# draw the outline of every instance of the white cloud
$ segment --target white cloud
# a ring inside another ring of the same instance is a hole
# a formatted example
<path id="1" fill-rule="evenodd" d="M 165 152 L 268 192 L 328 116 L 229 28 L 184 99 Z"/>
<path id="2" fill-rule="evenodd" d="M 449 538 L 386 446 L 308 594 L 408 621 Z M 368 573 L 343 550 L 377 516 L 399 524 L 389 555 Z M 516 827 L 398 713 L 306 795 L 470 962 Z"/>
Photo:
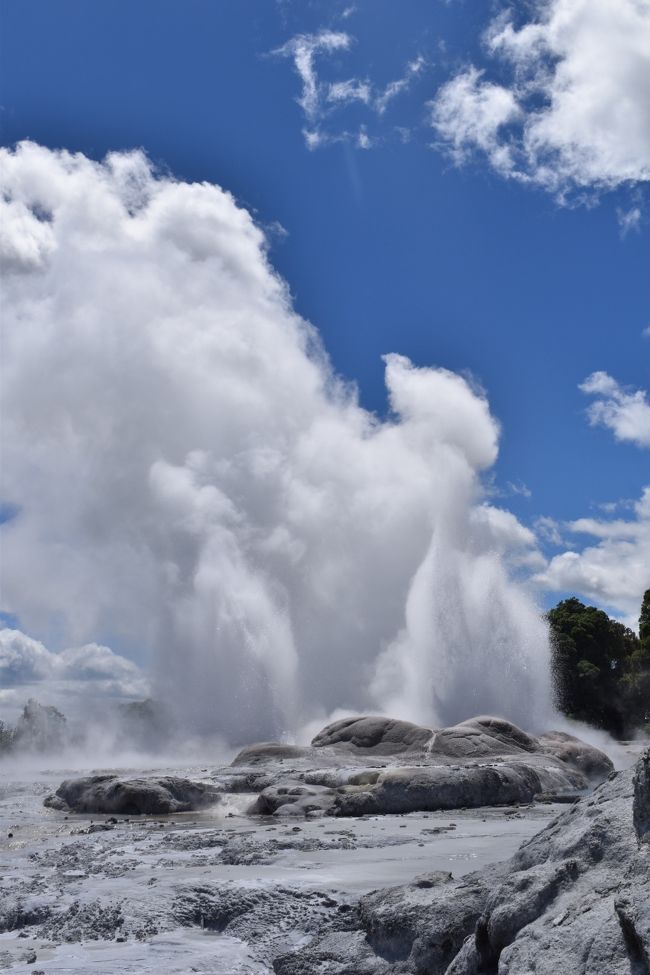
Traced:
<path id="1" fill-rule="evenodd" d="M 584 518 L 568 523 L 564 528 L 577 535 L 585 534 L 597 539 L 597 543 L 580 549 L 576 547 L 552 558 L 545 570 L 536 577 L 540 585 L 551 590 L 574 592 L 594 601 L 598 606 L 613 608 L 624 618 L 628 625 L 636 627 L 643 594 L 650 585 L 650 487 L 646 487 L 634 508 L 634 517 L 630 519 L 603 520 Z"/>
<path id="2" fill-rule="evenodd" d="M 447 369 L 417 368 L 400 355 L 386 357 L 386 381 L 393 413 L 384 423 L 360 407 L 354 392 L 332 373 L 315 330 L 293 311 L 287 286 L 269 265 L 266 239 L 247 212 L 217 185 L 183 183 L 155 174 L 141 154 L 112 155 L 103 163 L 25 143 L 0 155 L 6 198 L 30 212 L 48 212 L 52 246 L 37 261 L 15 262 L 23 244 L 19 226 L 8 240 L 9 266 L 3 307 L 3 455 L 1 497 L 21 504 L 19 515 L 3 525 L 2 593 L 5 604 L 29 634 L 79 647 L 113 633 L 143 661 L 151 654 L 157 690 L 186 722 L 239 741 L 291 732 L 335 709 L 393 708 L 407 718 L 445 723 L 493 708 L 529 725 L 551 720 L 547 633 L 526 591 L 509 580 L 505 563 L 529 557 L 531 538 L 509 513 L 483 507 L 480 477 L 497 458 L 499 429 L 483 393 Z M 107 650 L 87 648 L 56 657 L 70 680 L 124 680 Z M 54 662 L 30 644 L 34 670 Z"/>
<path id="3" fill-rule="evenodd" d="M 547 542 L 558 547 L 564 545 L 565 543 L 561 533 L 561 525 L 557 520 L 549 516 L 540 516 L 535 521 L 534 525 L 535 531 L 538 537 Z"/>
<path id="4" fill-rule="evenodd" d="M 31 638 L 19 630 L 6 628 L 0 630 L 0 686 L 11 693 L 9 702 L 15 706 L 24 704 L 29 696 L 44 694 L 50 702 L 54 699 L 59 705 L 64 700 L 72 704 L 75 711 L 86 710 L 99 698 L 112 698 L 120 700 L 146 697 L 149 691 L 149 682 L 138 666 L 104 646 L 89 644 L 54 653 L 49 650 L 39 641 Z"/>
<path id="5" fill-rule="evenodd" d="M 645 327 L 641 335 L 645 338 L 650 338 L 650 323 L 649 325 Z"/>
<path id="6" fill-rule="evenodd" d="M 323 81 L 316 70 L 316 55 L 348 50 L 352 46 L 353 38 L 347 33 L 324 30 L 314 34 L 296 36 L 272 53 L 279 55 L 291 57 L 296 71 L 302 81 L 302 91 L 297 103 L 302 107 L 307 125 L 303 132 L 307 147 L 312 150 L 340 142 L 349 142 L 361 149 L 368 149 L 376 145 L 379 140 L 368 135 L 366 127 L 324 126 L 332 112 L 356 102 L 366 107 L 376 116 L 382 116 L 393 101 L 408 91 L 414 81 L 424 70 L 427 61 L 420 55 L 407 64 L 404 75 L 381 88 L 369 80 L 354 77 L 338 81 Z"/>
<path id="7" fill-rule="evenodd" d="M 358 131 L 357 144 L 358 148 L 363 149 L 371 149 L 375 143 L 373 139 L 369 136 L 365 127 L 366 126 L 361 126 L 359 132 Z"/>
<path id="8" fill-rule="evenodd" d="M 438 135 L 449 147 L 457 164 L 465 161 L 471 151 L 478 148 L 485 152 L 493 166 L 505 175 L 512 173 L 514 165 L 509 146 L 501 138 L 502 129 L 517 119 L 521 112 L 514 94 L 506 88 L 483 80 L 483 72 L 471 67 L 466 71 L 458 75 L 442 87 L 432 105 L 432 122 Z"/>
<path id="9" fill-rule="evenodd" d="M 507 481 L 507 488 L 511 494 L 518 495 L 527 498 L 532 497 L 532 492 L 528 486 L 522 482 L 517 482 Z"/>
<path id="10" fill-rule="evenodd" d="M 296 71 L 302 81 L 302 92 L 298 102 L 302 108 L 308 121 L 312 124 L 318 116 L 321 96 L 321 87 L 315 67 L 315 58 L 318 53 L 331 53 L 349 48 L 352 40 L 348 33 L 325 30 L 316 34 L 306 35 L 297 35 L 273 53 L 292 57 Z"/>
<path id="11" fill-rule="evenodd" d="M 528 528 L 521 524 L 511 512 L 488 504 L 483 504 L 474 510 L 471 521 L 473 537 L 480 550 L 490 548 L 496 551 L 513 566 L 537 569 L 545 565 L 545 559 L 538 550 L 535 534 Z"/>
<path id="12" fill-rule="evenodd" d="M 348 79 L 347 81 L 332 83 L 328 88 L 326 97 L 327 101 L 343 103 L 353 101 L 359 101 L 367 105 L 370 100 L 371 96 L 370 84 L 366 81 L 361 81 L 357 79 Z"/>
<path id="13" fill-rule="evenodd" d="M 409 89 L 414 79 L 423 72 L 426 66 L 425 58 L 420 55 L 408 64 L 405 72 L 402 77 L 391 82 L 381 91 L 376 96 L 374 102 L 374 106 L 379 115 L 383 115 L 390 103 Z"/>
<path id="14" fill-rule="evenodd" d="M 650 2 L 646 0 L 536 0 L 534 17 L 517 27 L 510 14 L 498 16 L 488 28 L 484 42 L 488 53 L 499 62 L 500 72 L 510 72 L 509 81 L 495 84 L 471 66 L 441 88 L 432 107 L 432 124 L 459 162 L 476 149 L 486 154 L 492 166 L 503 175 L 537 184 L 560 196 L 572 190 L 603 189 L 650 180 L 650 101 L 647 96 L 650 73 Z"/>
<path id="15" fill-rule="evenodd" d="M 589 422 L 593 425 L 604 426 L 612 430 L 616 439 L 633 443 L 640 447 L 650 446 L 650 406 L 645 391 L 641 390 L 628 391 L 621 387 L 616 380 L 603 371 L 597 371 L 590 375 L 579 387 L 585 394 L 600 397 L 588 407 Z"/>
<path id="16" fill-rule="evenodd" d="M 627 210 L 617 208 L 617 217 L 622 238 L 625 238 L 630 231 L 639 231 L 641 222 L 642 213 L 640 207 L 634 206 Z"/>
<path id="17" fill-rule="evenodd" d="M 39 641 L 33 640 L 16 630 L 2 629 L 0 633 L 0 673 L 3 687 L 46 679 L 53 675 L 52 655 Z"/>

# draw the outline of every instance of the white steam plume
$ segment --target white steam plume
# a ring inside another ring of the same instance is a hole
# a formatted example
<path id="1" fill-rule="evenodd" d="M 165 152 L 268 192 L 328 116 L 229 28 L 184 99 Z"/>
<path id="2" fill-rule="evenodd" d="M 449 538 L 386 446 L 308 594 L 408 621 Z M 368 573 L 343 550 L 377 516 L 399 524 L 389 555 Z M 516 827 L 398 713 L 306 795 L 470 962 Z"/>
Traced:
<path id="1" fill-rule="evenodd" d="M 3 527 L 2 608 L 18 615 L 22 627 L 42 639 L 71 645 L 99 639 L 151 666 L 160 689 L 193 729 L 221 733 L 232 741 L 294 733 L 305 722 L 338 709 L 384 709 L 419 722 L 449 723 L 480 711 L 499 712 L 530 727 L 541 726 L 551 714 L 546 630 L 532 601 L 508 577 L 503 560 L 533 543 L 516 519 L 481 503 L 479 475 L 497 459 L 498 428 L 481 393 L 445 369 L 418 369 L 399 355 L 386 356 L 386 378 L 394 419 L 379 423 L 332 373 L 314 330 L 293 312 L 286 286 L 268 264 L 264 235 L 230 195 L 215 185 L 181 183 L 154 173 L 142 153 L 112 154 L 102 163 L 26 143 L 0 154 L 4 191 L 1 251 L 6 268 L 2 399 L 4 451 L 1 501 L 20 506 L 18 515 Z"/>

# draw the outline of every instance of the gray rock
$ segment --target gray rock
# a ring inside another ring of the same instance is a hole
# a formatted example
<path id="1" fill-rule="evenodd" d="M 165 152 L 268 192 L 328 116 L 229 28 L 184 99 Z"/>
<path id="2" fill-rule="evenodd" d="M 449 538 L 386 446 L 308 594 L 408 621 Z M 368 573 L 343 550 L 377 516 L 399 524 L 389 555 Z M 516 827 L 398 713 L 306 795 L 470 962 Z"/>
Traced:
<path id="1" fill-rule="evenodd" d="M 429 729 L 404 721 L 375 716 L 342 719 L 326 726 L 312 739 L 312 747 L 317 748 L 337 746 L 341 749 L 347 749 L 383 755 L 394 755 L 404 752 L 424 749 L 431 740 L 433 732 Z"/>
<path id="2" fill-rule="evenodd" d="M 263 790 L 249 810 L 249 814 L 256 815 L 297 816 L 320 815 L 331 810 L 333 806 L 336 794 L 332 789 L 317 785 L 306 785 L 292 780 L 271 786 Z"/>
<path id="3" fill-rule="evenodd" d="M 287 759 L 299 759 L 309 756 L 312 750 L 308 748 L 276 742 L 264 742 L 250 745 L 242 748 L 232 761 L 232 766 L 246 765 L 247 766 L 280 761 Z"/>
<path id="4" fill-rule="evenodd" d="M 61 803 L 74 812 L 134 815 L 141 814 L 152 814 L 156 815 L 189 811 L 216 804 L 220 798 L 220 793 L 211 786 L 176 777 L 142 778 L 127 779 L 112 775 L 99 775 L 66 780 L 58 788 L 55 795 L 44 799 L 44 805 L 61 810 Z"/>
<path id="5" fill-rule="evenodd" d="M 335 802 L 336 814 L 342 816 L 357 816 L 367 814 L 389 814 L 477 807 L 502 804 L 529 803 L 543 787 L 540 776 L 536 770 L 526 765 L 511 764 L 465 767 L 431 767 L 397 768 L 383 771 L 375 786 L 363 791 L 345 791 L 337 796 Z"/>
<path id="6" fill-rule="evenodd" d="M 342 975 L 390 975 L 396 971 L 390 961 L 377 957 L 362 931 L 333 930 L 326 933 L 316 939 L 310 946 L 309 953 L 295 952 L 284 954 L 274 960 L 273 969 L 275 975 Z"/>
<path id="7" fill-rule="evenodd" d="M 477 758 L 509 754 L 531 753 L 539 750 L 538 741 L 513 724 L 503 719 L 487 716 L 480 716 L 466 721 L 436 733 L 431 749 L 432 753 L 458 758 Z"/>
<path id="8" fill-rule="evenodd" d="M 600 750 L 577 738 L 566 733 L 557 731 L 550 731 L 539 737 L 538 741 L 541 751 L 555 757 L 584 774 L 591 783 L 601 783 L 614 769 L 613 764 L 607 755 Z"/>
<path id="9" fill-rule="evenodd" d="M 650 843 L 650 749 L 640 757 L 635 770 L 634 785 L 633 820 L 635 829 L 639 842 Z"/>
<path id="10" fill-rule="evenodd" d="M 538 795 L 573 798 L 610 774 L 613 765 L 604 753 L 562 732 L 551 732 L 537 739 L 504 719 L 484 715 L 437 732 L 408 722 L 373 716 L 343 719 L 327 726 L 313 739 L 311 749 L 277 743 L 262 743 L 243 749 L 232 762 L 242 772 L 224 789 L 259 791 L 259 799 L 250 807 L 251 814 L 284 816 L 328 814 L 338 817 L 440 810 L 531 802 Z M 255 769 L 264 764 L 265 778 Z"/>
<path id="11" fill-rule="evenodd" d="M 348 954 L 345 969 L 337 960 L 330 970 L 323 962 L 327 934 L 323 931 L 311 944 L 295 952 L 291 962 L 280 958 L 282 975 L 317 975 L 362 972 L 366 975 L 517 975 L 648 975 L 650 971 L 650 848 L 637 846 L 637 833 L 647 835 L 649 751 L 645 752 L 634 771 L 614 773 L 595 792 L 569 808 L 523 846 L 508 863 L 494 865 L 456 881 L 443 876 L 429 887 L 417 883 L 381 890 L 361 898 L 346 939 Z"/>
<path id="12" fill-rule="evenodd" d="M 432 755 L 449 756 L 455 758 L 471 759 L 516 754 L 546 754 L 559 759 L 566 765 L 582 774 L 591 782 L 601 782 L 613 771 L 614 765 L 605 753 L 583 741 L 564 732 L 550 731 L 539 737 L 533 737 L 506 720 L 488 716 L 483 716 L 468 720 L 450 728 L 444 729 L 436 733 L 431 748 Z"/>

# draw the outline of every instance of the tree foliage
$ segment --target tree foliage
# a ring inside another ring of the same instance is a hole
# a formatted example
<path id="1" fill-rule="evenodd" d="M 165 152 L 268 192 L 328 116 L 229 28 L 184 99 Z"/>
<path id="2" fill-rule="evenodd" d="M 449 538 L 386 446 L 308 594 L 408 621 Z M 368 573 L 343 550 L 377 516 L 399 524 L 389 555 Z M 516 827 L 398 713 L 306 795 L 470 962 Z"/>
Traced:
<path id="1" fill-rule="evenodd" d="M 641 611 L 638 637 L 634 632 L 596 607 L 585 605 L 575 597 L 561 601 L 548 615 L 552 636 L 554 681 L 558 708 L 569 717 L 590 723 L 620 737 L 630 734 L 650 720 L 650 589 L 645 594 Z"/>

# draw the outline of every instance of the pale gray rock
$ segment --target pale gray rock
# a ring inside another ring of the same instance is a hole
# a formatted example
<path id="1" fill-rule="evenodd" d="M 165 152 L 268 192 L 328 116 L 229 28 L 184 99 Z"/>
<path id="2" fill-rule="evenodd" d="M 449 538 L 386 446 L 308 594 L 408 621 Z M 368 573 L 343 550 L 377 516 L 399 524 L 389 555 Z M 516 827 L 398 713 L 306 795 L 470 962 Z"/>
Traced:
<path id="1" fill-rule="evenodd" d="M 640 758 L 636 766 L 634 777 L 634 790 L 633 819 L 636 835 L 640 843 L 650 843 L 650 750 L 647 750 Z"/>
<path id="2" fill-rule="evenodd" d="M 531 736 L 510 722 L 503 719 L 486 716 L 471 719 L 436 733 L 431 748 L 431 754 L 466 760 L 516 754 L 545 754 L 561 760 L 561 762 L 585 776 L 590 783 L 602 782 L 613 770 L 613 764 L 605 753 L 591 745 L 565 732 L 549 731 L 538 737 Z"/>
<path id="3" fill-rule="evenodd" d="M 382 772 L 375 785 L 366 791 L 344 791 L 337 796 L 335 802 L 336 816 L 354 816 L 369 814 L 389 814 L 462 808 L 474 808 L 491 805 L 523 803 L 530 804 L 536 794 L 544 790 L 542 774 L 530 766 L 514 763 L 508 764 L 473 766 L 446 766 L 393 768 Z"/>
<path id="4" fill-rule="evenodd" d="M 276 885 L 257 888 L 235 884 L 178 887 L 171 910 L 178 924 L 185 926 L 196 926 L 214 933 L 229 935 L 254 945 L 257 957 L 270 964 L 274 958 L 287 953 L 292 943 L 312 936 L 337 907 L 337 902 L 327 895 L 316 891 L 308 891 L 290 886 Z"/>
<path id="5" fill-rule="evenodd" d="M 433 732 L 429 729 L 404 721 L 375 716 L 342 719 L 326 726 L 312 739 L 312 747 L 317 748 L 325 748 L 336 746 L 340 749 L 382 755 L 394 755 L 409 751 L 423 750 L 431 740 Z"/>
<path id="6" fill-rule="evenodd" d="M 364 932 L 357 930 L 332 930 L 318 937 L 310 946 L 309 953 L 295 952 L 284 954 L 275 959 L 273 969 L 275 975 L 341 975 L 392 975 L 396 970 L 389 960 L 385 960 L 377 956 L 368 942 Z"/>
<path id="7" fill-rule="evenodd" d="M 239 771 L 241 785 L 249 784 L 260 796 L 250 809 L 251 814 L 287 816 L 305 815 L 362 816 L 529 803 L 537 796 L 571 799 L 608 775 L 614 766 L 601 751 L 564 733 L 551 732 L 537 739 L 504 719 L 484 715 L 437 732 L 408 722 L 373 716 L 343 719 L 327 726 L 313 739 L 311 749 L 277 743 L 261 743 L 242 750 L 232 763 Z M 260 765 L 264 766 L 267 778 L 255 778 Z"/>
<path id="8" fill-rule="evenodd" d="M 321 815 L 332 810 L 336 794 L 333 790 L 323 786 L 302 784 L 292 780 L 264 789 L 249 810 L 249 814 L 254 815 L 296 816 Z"/>
<path id="9" fill-rule="evenodd" d="M 436 732 L 431 749 L 432 753 L 458 758 L 479 758 L 500 755 L 531 753 L 539 750 L 538 741 L 513 724 L 503 719 L 487 716 L 480 716 Z"/>
<path id="10" fill-rule="evenodd" d="M 443 874 L 430 886 L 414 883 L 371 893 L 361 899 L 345 937 L 346 957 L 327 951 L 331 932 L 322 931 L 311 944 L 275 962 L 279 975 L 345 975 L 357 971 L 369 975 L 538 975 L 650 975 L 650 846 L 638 843 L 637 832 L 644 838 L 647 828 L 650 751 L 645 752 L 634 771 L 614 773 L 590 795 L 580 800 L 519 849 L 512 859 L 456 881 Z M 331 968 L 324 962 L 331 956 Z"/>
<path id="11" fill-rule="evenodd" d="M 308 757 L 312 752 L 310 748 L 275 742 L 261 742 L 244 747 L 235 757 L 232 762 L 232 766 L 238 766 L 242 765 L 249 766 L 266 763 L 281 762 L 287 759 L 299 759 Z"/>
<path id="12" fill-rule="evenodd" d="M 590 783 L 600 783 L 613 771 L 613 764 L 607 755 L 602 751 L 578 738 L 563 732 L 551 731 L 544 734 L 537 739 L 542 752 L 553 756 L 584 774 Z"/>
<path id="13" fill-rule="evenodd" d="M 213 786 L 171 776 L 155 778 L 123 778 L 113 775 L 98 775 L 66 780 L 58 788 L 55 795 L 45 798 L 44 805 L 57 809 L 67 808 L 74 812 L 129 815 L 148 814 L 158 815 L 190 811 L 216 804 L 220 799 L 220 794 Z"/>

